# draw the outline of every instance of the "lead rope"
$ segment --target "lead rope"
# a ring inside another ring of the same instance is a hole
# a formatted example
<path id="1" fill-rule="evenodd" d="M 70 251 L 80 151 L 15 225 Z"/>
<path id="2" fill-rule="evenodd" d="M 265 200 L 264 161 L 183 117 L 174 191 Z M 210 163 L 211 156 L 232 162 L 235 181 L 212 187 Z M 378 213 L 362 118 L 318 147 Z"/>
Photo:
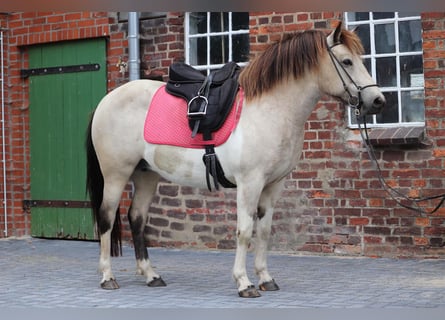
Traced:
<path id="1" fill-rule="evenodd" d="M 414 198 L 403 194 L 399 191 L 390 186 L 383 177 L 381 169 L 376 157 L 374 150 L 369 138 L 368 131 L 366 124 L 366 116 L 362 117 L 359 117 L 355 111 L 356 117 L 361 137 L 363 141 L 366 148 L 367 152 L 375 167 L 378 173 L 378 179 L 384 189 L 396 203 L 405 208 L 411 210 L 415 211 L 419 213 L 424 216 L 426 215 L 430 215 L 437 211 L 442 205 L 445 201 L 445 193 L 433 196 L 421 198 Z M 426 211 L 418 205 L 420 204 L 418 203 L 430 200 L 438 199 L 442 198 L 433 210 L 429 211 Z M 414 205 L 408 205 L 403 203 L 402 200 L 409 202 Z M 362 129 L 359 118 L 363 119 L 363 129 Z M 398 197 L 403 198 L 400 200 Z"/>

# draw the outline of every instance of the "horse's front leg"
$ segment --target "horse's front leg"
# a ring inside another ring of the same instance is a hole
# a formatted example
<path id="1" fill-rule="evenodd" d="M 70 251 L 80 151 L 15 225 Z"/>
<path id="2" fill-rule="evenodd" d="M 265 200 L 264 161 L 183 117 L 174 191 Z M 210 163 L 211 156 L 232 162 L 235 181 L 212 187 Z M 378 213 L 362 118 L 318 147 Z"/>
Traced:
<path id="1" fill-rule="evenodd" d="M 280 289 L 269 273 L 267 263 L 267 249 L 271 231 L 274 206 L 280 195 L 283 187 L 284 179 L 276 183 L 266 186 L 261 195 L 258 207 L 257 236 L 255 248 L 256 249 L 255 264 L 255 271 L 259 278 L 259 288 L 263 291 L 275 291 Z"/>
<path id="2" fill-rule="evenodd" d="M 249 244 L 252 236 L 254 221 L 254 215 L 256 214 L 259 197 L 261 191 L 258 187 L 259 184 L 255 184 L 253 181 L 247 185 L 238 183 L 237 192 L 237 244 L 235 260 L 233 271 L 233 277 L 237 284 L 239 296 L 247 298 L 258 297 L 260 296 L 259 292 L 248 278 L 246 270 L 246 257 Z"/>

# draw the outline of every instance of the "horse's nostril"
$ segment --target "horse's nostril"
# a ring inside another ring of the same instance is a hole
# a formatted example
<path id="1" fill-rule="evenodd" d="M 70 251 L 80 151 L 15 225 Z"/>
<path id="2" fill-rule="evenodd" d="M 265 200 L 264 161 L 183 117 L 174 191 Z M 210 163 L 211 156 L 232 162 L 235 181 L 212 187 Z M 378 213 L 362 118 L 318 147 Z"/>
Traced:
<path id="1" fill-rule="evenodd" d="M 376 97 L 378 98 L 375 98 L 374 102 L 374 106 L 383 107 L 385 103 L 385 99 L 380 97 Z"/>

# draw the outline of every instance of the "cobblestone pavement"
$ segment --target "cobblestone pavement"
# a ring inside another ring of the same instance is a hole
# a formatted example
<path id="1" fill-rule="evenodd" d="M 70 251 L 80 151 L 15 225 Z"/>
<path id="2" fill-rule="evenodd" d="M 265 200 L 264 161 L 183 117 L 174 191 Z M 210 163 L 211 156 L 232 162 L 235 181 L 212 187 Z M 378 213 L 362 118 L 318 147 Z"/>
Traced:
<path id="1" fill-rule="evenodd" d="M 271 253 L 269 257 L 269 269 L 280 287 L 280 291 L 262 293 L 262 297 L 255 299 L 243 299 L 238 297 L 231 273 L 235 251 L 205 251 L 150 248 L 149 253 L 154 266 L 167 283 L 167 288 L 150 288 L 145 285 L 144 278 L 135 274 L 134 250 L 128 246 L 123 247 L 124 256 L 112 260 L 114 273 L 121 287 L 114 291 L 104 291 L 99 286 L 101 276 L 97 270 L 99 250 L 98 243 L 92 242 L 70 241 L 26 238 L 0 240 L 0 309 L 4 307 L 54 307 L 173 308 L 292 308 L 296 307 L 317 308 L 400 308 L 413 307 L 418 308 L 445 307 L 445 260 L 409 260 L 307 256 L 278 253 Z M 253 256 L 249 253 L 248 262 L 249 271 L 253 270 Z M 249 275 L 253 282 L 256 278 L 252 271 Z"/>

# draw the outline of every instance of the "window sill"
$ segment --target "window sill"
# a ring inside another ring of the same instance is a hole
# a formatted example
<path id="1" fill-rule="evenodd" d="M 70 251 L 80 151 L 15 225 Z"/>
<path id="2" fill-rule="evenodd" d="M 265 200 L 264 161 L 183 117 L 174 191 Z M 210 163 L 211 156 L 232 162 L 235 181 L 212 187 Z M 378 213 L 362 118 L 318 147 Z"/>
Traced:
<path id="1" fill-rule="evenodd" d="M 424 127 L 400 127 L 398 128 L 378 128 L 372 129 L 369 134 L 370 144 L 377 146 L 404 145 L 419 145 L 424 144 L 426 140 Z"/>

